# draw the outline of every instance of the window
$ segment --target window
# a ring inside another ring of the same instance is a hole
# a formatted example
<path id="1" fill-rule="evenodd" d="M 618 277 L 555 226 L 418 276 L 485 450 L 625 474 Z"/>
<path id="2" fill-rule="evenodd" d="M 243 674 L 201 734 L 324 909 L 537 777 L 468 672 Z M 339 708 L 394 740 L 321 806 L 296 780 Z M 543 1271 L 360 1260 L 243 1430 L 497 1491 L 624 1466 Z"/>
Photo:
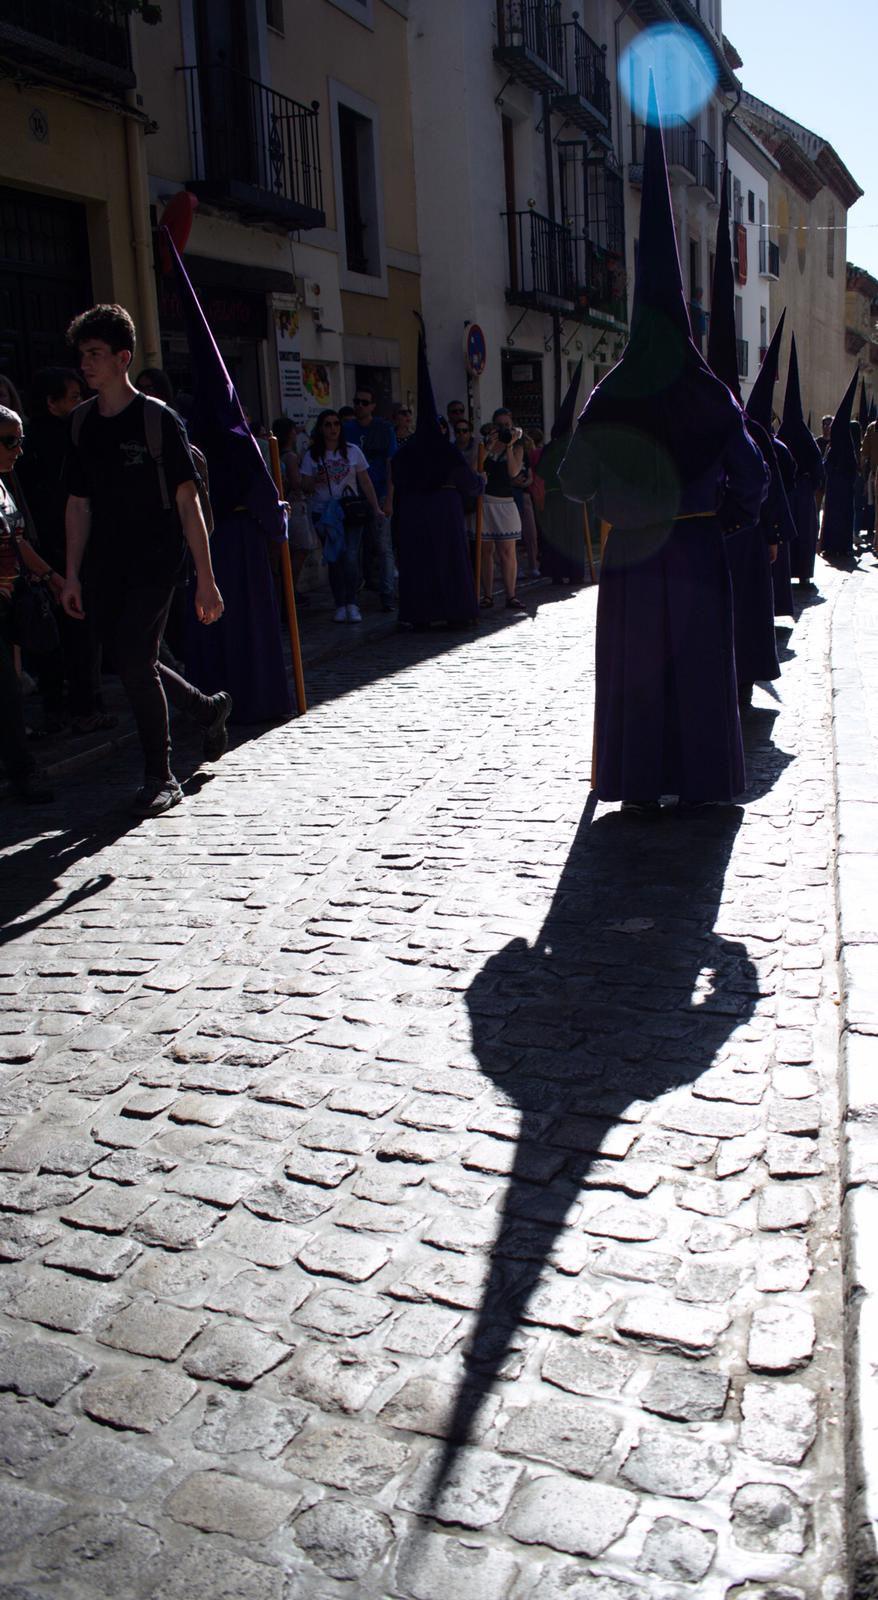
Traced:
<path id="1" fill-rule="evenodd" d="M 736 224 L 743 221 L 743 203 L 742 190 L 740 181 L 737 177 L 733 177 L 732 184 L 733 220 Z"/>
<path id="2" fill-rule="evenodd" d="M 280 35 L 284 35 L 284 23 L 283 0 L 266 0 L 266 18 L 267 26 Z"/>
<path id="3" fill-rule="evenodd" d="M 377 223 L 377 207 L 373 129 L 371 119 L 340 103 L 337 110 L 346 260 L 348 270 L 353 273 L 373 277 L 379 276 L 381 269 Z"/>
<path id="4" fill-rule="evenodd" d="M 751 189 L 748 193 L 748 221 L 752 223 L 755 221 L 755 194 Z"/>

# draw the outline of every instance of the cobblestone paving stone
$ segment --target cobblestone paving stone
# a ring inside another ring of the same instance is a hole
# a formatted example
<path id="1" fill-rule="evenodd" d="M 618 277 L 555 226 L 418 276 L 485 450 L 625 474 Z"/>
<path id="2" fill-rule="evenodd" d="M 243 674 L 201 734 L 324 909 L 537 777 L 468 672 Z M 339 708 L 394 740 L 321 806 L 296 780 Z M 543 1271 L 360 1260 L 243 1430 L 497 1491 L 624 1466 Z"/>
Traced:
<path id="1" fill-rule="evenodd" d="M 0 953 L 0 1501 L 4 1595 L 20 1599 L 458 1600 L 840 1600 L 845 1591 L 833 801 L 827 649 L 832 602 L 848 579 L 829 571 L 789 639 L 778 696 L 760 693 L 747 730 L 751 789 L 744 808 L 634 825 L 587 803 L 594 592 L 540 603 L 526 619 L 494 621 L 471 638 L 388 638 L 311 672 L 308 718 L 248 740 L 191 783 L 184 807 L 128 832 L 120 810 L 134 775 L 130 761 L 71 780 L 60 811 L 18 820 L 4 861 L 3 908 L 13 927 Z"/>

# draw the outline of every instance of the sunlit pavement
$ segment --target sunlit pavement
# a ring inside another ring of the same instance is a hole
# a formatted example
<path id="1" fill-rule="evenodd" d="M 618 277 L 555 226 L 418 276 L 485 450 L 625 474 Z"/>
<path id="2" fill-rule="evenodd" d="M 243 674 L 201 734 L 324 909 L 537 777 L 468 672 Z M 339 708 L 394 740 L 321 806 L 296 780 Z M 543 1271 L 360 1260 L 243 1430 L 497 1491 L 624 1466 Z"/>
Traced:
<path id="1" fill-rule="evenodd" d="M 784 679 L 772 694 L 758 688 L 747 728 L 751 790 L 743 807 L 634 823 L 589 802 L 594 593 L 533 589 L 525 618 L 495 614 L 474 633 L 378 637 L 311 670 L 309 716 L 239 744 L 214 768 L 190 772 L 184 806 L 133 829 L 123 809 L 138 776 L 130 750 L 67 780 L 59 806 L 25 814 L 4 807 L 2 1010 L 0 1428 L 3 1600 L 160 1597 L 164 1600 L 389 1600 L 727 1600 L 840 1600 L 846 1591 L 834 779 L 828 651 L 832 607 L 861 579 L 820 567 L 819 588 L 784 641 Z"/>

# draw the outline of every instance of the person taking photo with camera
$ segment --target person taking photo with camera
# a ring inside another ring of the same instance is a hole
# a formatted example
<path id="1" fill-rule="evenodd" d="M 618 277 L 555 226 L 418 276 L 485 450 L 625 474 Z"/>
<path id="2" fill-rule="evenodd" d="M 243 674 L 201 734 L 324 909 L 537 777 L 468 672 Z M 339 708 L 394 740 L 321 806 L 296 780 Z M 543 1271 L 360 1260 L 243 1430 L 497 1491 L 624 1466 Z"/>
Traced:
<path id="1" fill-rule="evenodd" d="M 494 413 L 486 438 L 486 452 L 483 469 L 486 477 L 483 518 L 482 589 L 481 608 L 493 608 L 494 560 L 495 547 L 499 557 L 506 609 L 521 612 L 524 608 L 516 596 L 517 570 L 516 543 L 521 533 L 521 518 L 514 496 L 514 484 L 524 468 L 524 452 L 521 429 L 514 426 L 509 411 L 499 407 Z"/>

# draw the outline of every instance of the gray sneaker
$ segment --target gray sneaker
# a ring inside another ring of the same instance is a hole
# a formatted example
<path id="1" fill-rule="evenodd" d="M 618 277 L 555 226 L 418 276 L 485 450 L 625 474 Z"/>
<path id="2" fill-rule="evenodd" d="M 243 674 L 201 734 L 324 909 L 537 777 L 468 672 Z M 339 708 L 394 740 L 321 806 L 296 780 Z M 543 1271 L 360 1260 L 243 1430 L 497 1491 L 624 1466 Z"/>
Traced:
<path id="1" fill-rule="evenodd" d="M 180 803 L 183 798 L 183 791 L 176 779 L 172 776 L 168 779 L 148 779 L 136 793 L 131 808 L 134 814 L 144 818 L 159 815 Z"/>

